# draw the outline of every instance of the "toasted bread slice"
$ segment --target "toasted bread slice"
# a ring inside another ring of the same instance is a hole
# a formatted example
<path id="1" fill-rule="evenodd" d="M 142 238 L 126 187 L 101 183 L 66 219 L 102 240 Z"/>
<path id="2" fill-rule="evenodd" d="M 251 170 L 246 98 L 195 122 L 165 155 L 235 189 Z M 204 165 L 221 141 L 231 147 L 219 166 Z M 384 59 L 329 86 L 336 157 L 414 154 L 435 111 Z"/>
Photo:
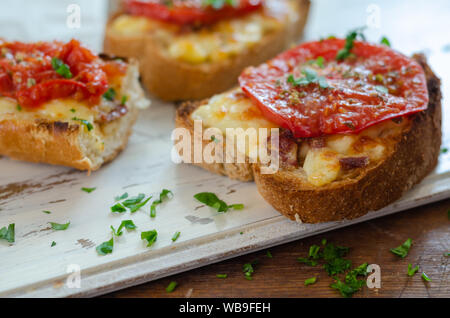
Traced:
<path id="1" fill-rule="evenodd" d="M 151 93 L 166 101 L 195 100 L 203 99 L 224 91 L 236 85 L 238 76 L 244 68 L 250 65 L 257 65 L 273 57 L 297 41 L 302 33 L 307 20 L 310 4 L 310 0 L 282 0 L 289 3 L 293 10 L 289 10 L 288 15 L 278 21 L 279 26 L 263 35 L 258 41 L 227 56 L 211 60 L 199 61 L 196 55 L 194 61 L 188 61 L 175 58 L 169 54 L 168 43 L 173 43 L 175 38 L 179 37 L 178 31 L 173 31 L 172 26 L 160 23 L 146 31 L 142 32 L 144 21 L 138 19 L 123 24 L 132 24 L 129 31 L 123 32 L 118 30 L 118 21 L 123 15 L 119 13 L 114 16 L 107 25 L 104 45 L 105 52 L 120 56 L 125 56 L 138 58 L 141 64 L 141 72 L 144 85 Z M 211 35 L 218 36 L 221 31 L 203 29 L 199 31 L 190 31 L 197 34 L 201 32 L 207 37 Z M 278 0 L 269 0 L 266 10 L 275 12 Z M 196 38 L 183 43 L 189 47 L 184 49 L 190 51 L 192 46 L 196 45 Z M 189 39 L 189 35 L 182 34 L 184 38 Z M 142 30 L 133 32 L 133 27 Z M 213 50 L 215 55 L 218 50 Z M 263 13 L 253 13 L 259 15 Z M 157 33 L 154 29 L 158 29 Z"/>
<path id="2" fill-rule="evenodd" d="M 425 70 L 429 95 L 429 104 L 427 110 L 404 118 L 398 123 L 388 121 L 361 133 L 369 135 L 374 132 L 384 135 L 380 144 L 371 145 L 373 156 L 370 164 L 346 171 L 334 174 L 330 180 L 328 173 L 315 179 L 306 173 L 305 156 L 301 154 L 304 150 L 291 139 L 280 137 L 280 156 L 282 161 L 279 171 L 273 174 L 262 174 L 260 164 L 209 164 L 203 163 L 198 165 L 210 171 L 245 181 L 255 180 L 258 190 L 265 200 L 281 213 L 290 219 L 308 223 L 315 223 L 357 218 L 371 211 L 380 209 L 400 198 L 408 190 L 433 170 L 437 163 L 441 144 L 441 100 L 440 81 L 427 64 L 424 55 L 413 56 Z M 177 111 L 176 126 L 192 130 L 192 116 L 199 107 L 206 105 L 208 101 L 193 103 L 185 103 Z M 288 164 L 292 156 L 295 162 L 302 161 L 304 167 Z M 303 140 L 304 145 L 313 143 L 320 140 Z M 380 145 L 384 146 L 383 151 L 377 154 Z M 322 168 L 314 163 L 307 166 Z"/>
<path id="3" fill-rule="evenodd" d="M 17 109 L 17 103 L 10 99 L 0 97 L 0 155 L 8 156 L 13 159 L 66 166 L 89 171 L 97 170 L 104 164 L 112 160 L 125 148 L 137 117 L 139 108 L 144 108 L 149 105 L 138 80 L 139 75 L 137 62 L 131 60 L 127 73 L 122 81 L 120 94 L 129 97 L 126 106 L 121 105 L 115 109 L 108 108 L 107 114 L 93 110 L 83 104 L 69 99 L 52 101 L 35 111 L 31 111 L 24 109 Z M 75 118 L 86 120 L 93 125 L 91 129 L 87 129 L 85 124 Z"/>

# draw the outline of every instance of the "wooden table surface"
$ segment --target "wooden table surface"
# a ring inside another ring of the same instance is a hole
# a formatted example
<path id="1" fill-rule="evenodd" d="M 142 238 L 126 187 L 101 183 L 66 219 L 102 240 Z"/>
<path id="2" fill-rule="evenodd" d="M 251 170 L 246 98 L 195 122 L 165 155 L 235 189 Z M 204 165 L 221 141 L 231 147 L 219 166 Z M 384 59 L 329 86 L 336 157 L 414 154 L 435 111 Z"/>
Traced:
<path id="1" fill-rule="evenodd" d="M 381 268 L 381 288 L 377 290 L 365 287 L 353 297 L 450 297 L 449 257 L 443 255 L 450 250 L 450 220 L 448 214 L 450 210 L 450 199 L 388 216 L 269 249 L 274 258 L 266 257 L 266 251 L 261 251 L 163 279 L 110 294 L 105 297 L 248 297 L 252 298 L 263 297 L 340 297 L 339 293 L 329 287 L 333 281 L 320 266 L 310 267 L 297 262 L 295 258 L 308 255 L 309 246 L 320 243 L 323 237 L 333 243 L 351 248 L 347 258 L 351 260 L 355 266 L 363 263 L 378 264 Z M 401 244 L 408 238 L 413 238 L 413 245 L 407 257 L 402 259 L 392 254 L 389 249 Z M 259 259 L 252 281 L 246 280 L 242 272 L 243 264 Z M 408 263 L 420 265 L 420 270 L 413 278 L 406 275 Z M 171 281 L 176 281 L 179 285 L 173 293 L 168 294 L 165 289 Z M 304 280 L 316 275 L 318 279 L 316 284 L 305 287 Z M 433 281 L 426 283 L 420 278 L 423 270 Z M 218 279 L 215 274 L 228 274 L 226 279 Z"/>

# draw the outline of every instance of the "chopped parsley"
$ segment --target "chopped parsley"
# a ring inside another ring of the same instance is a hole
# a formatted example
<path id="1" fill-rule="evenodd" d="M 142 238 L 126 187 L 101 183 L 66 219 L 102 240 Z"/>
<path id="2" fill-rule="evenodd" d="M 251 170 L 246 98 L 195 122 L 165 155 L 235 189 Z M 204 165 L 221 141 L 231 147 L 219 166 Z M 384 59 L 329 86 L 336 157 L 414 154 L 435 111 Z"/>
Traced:
<path id="1" fill-rule="evenodd" d="M 442 148 L 441 151 L 442 154 L 444 154 L 448 152 L 448 148 Z"/>
<path id="2" fill-rule="evenodd" d="M 172 241 L 175 242 L 179 237 L 181 233 L 182 232 L 176 231 L 178 232 L 175 232 L 172 238 Z"/>
<path id="3" fill-rule="evenodd" d="M 311 84 L 318 84 L 320 88 L 324 89 L 330 87 L 325 77 L 321 76 L 319 76 L 317 72 L 309 68 L 306 68 L 302 70 L 302 74 L 305 76 L 295 79 L 294 74 L 290 74 L 287 79 L 287 83 L 292 85 L 295 86 L 303 86 Z"/>
<path id="4" fill-rule="evenodd" d="M 215 9 L 216 10 L 222 9 L 225 5 L 234 6 L 236 5 L 236 0 L 203 0 L 203 6 L 209 6 Z"/>
<path id="5" fill-rule="evenodd" d="M 150 209 L 150 215 L 152 218 L 156 217 L 156 207 L 161 204 L 163 203 L 164 199 L 170 198 L 169 197 L 169 196 L 173 196 L 173 193 L 169 190 L 165 189 L 164 188 L 160 194 L 160 196 L 159 200 L 154 200 L 156 201 L 152 202 Z"/>
<path id="6" fill-rule="evenodd" d="M 267 250 L 266 255 L 268 258 L 273 258 L 273 256 L 271 252 L 269 250 L 268 252 Z"/>
<path id="7" fill-rule="evenodd" d="M 226 274 L 217 274 L 216 277 L 219 278 L 224 279 L 228 277 L 228 275 Z"/>
<path id="8" fill-rule="evenodd" d="M 156 242 L 157 238 L 157 231 L 155 230 L 150 230 L 152 231 L 142 232 L 141 234 L 141 238 L 142 240 L 146 240 L 148 244 L 147 243 L 147 247 L 150 247 Z"/>
<path id="9" fill-rule="evenodd" d="M 380 43 L 389 47 L 391 47 L 391 44 L 387 37 L 383 36 L 381 40 L 380 39 Z"/>
<path id="10" fill-rule="evenodd" d="M 390 249 L 391 252 L 396 255 L 402 258 L 406 257 L 407 256 L 410 249 L 413 241 L 409 238 L 401 245 L 395 248 Z"/>
<path id="11" fill-rule="evenodd" d="M 72 108 L 71 110 L 70 108 L 70 112 L 75 113 L 76 111 L 76 110 Z"/>
<path id="12" fill-rule="evenodd" d="M 70 222 L 66 223 L 67 224 L 62 224 L 51 222 L 48 223 L 50 224 L 52 229 L 58 231 L 62 231 L 67 230 L 70 225 Z"/>
<path id="13" fill-rule="evenodd" d="M 46 214 L 51 214 L 51 211 L 44 210 L 46 211 L 41 211 Z"/>
<path id="14" fill-rule="evenodd" d="M 73 117 L 72 120 L 77 121 L 84 125 L 87 129 L 89 131 L 93 130 L 94 127 L 93 124 L 86 120 L 75 117 Z"/>
<path id="15" fill-rule="evenodd" d="M 337 281 L 330 286 L 334 289 L 338 290 L 342 296 L 346 297 L 350 297 L 362 288 L 366 282 L 364 279 L 357 279 L 358 276 L 367 276 L 367 268 L 368 264 L 365 263 L 352 270 L 345 276 L 345 280 L 343 282 L 338 278 L 334 279 Z"/>
<path id="16" fill-rule="evenodd" d="M 176 288 L 178 284 L 177 282 L 173 281 L 171 282 L 170 282 L 166 289 L 167 294 L 168 293 L 172 293 Z"/>
<path id="17" fill-rule="evenodd" d="M 241 210 L 245 207 L 244 206 L 243 204 L 235 204 L 229 205 L 223 201 L 218 198 L 214 193 L 206 192 L 202 192 L 204 193 L 199 193 L 195 195 L 194 194 L 194 198 L 204 204 L 217 210 L 217 212 L 222 212 L 224 213 L 231 209 L 237 210 Z"/>
<path id="18" fill-rule="evenodd" d="M 313 277 L 306 279 L 304 283 L 305 286 L 311 285 L 316 283 L 317 279 L 316 277 Z"/>
<path id="19" fill-rule="evenodd" d="M 51 247 L 54 247 L 56 244 L 56 242 L 54 241 L 51 243 Z"/>
<path id="20" fill-rule="evenodd" d="M 318 56 L 320 57 L 315 58 L 317 59 L 311 60 L 307 63 L 311 65 L 315 64 L 319 67 L 322 68 L 326 67 L 324 66 L 324 62 L 325 60 L 323 56 Z"/>
<path id="21" fill-rule="evenodd" d="M 14 243 L 15 241 L 15 225 L 14 223 L 8 225 L 8 228 L 4 227 L 0 229 L 0 240 L 5 240 L 10 243 Z"/>
<path id="22" fill-rule="evenodd" d="M 413 268 L 412 265 L 413 264 L 408 264 L 408 266 L 407 275 L 411 277 L 414 276 L 417 271 L 418 273 L 419 267 L 418 265 Z"/>
<path id="23" fill-rule="evenodd" d="M 114 100 L 117 94 L 115 90 L 113 89 L 115 88 L 110 88 L 103 94 L 103 98 L 107 100 L 112 101 Z"/>
<path id="24" fill-rule="evenodd" d="M 120 196 L 116 196 L 115 198 L 115 201 L 120 201 L 128 198 L 128 193 L 125 193 Z"/>
<path id="25" fill-rule="evenodd" d="M 73 76 L 70 70 L 70 67 L 61 60 L 55 57 L 53 57 L 51 61 L 52 66 L 56 73 L 67 79 L 71 79 Z"/>
<path id="26" fill-rule="evenodd" d="M 354 46 L 354 41 L 359 37 L 363 40 L 365 40 L 364 33 L 363 35 L 363 30 L 366 28 L 364 27 L 353 30 L 349 33 L 346 38 L 346 42 L 344 48 L 337 52 L 336 59 L 338 61 L 342 61 L 351 56 L 353 56 L 351 52 Z"/>
<path id="27" fill-rule="evenodd" d="M 132 220 L 126 220 L 122 221 L 118 229 L 116 231 L 115 229 L 112 225 L 111 228 L 111 229 L 114 235 L 120 237 L 118 236 L 122 236 L 123 232 L 123 228 L 127 229 L 129 231 L 136 229 L 137 227 L 133 222 Z"/>
<path id="28" fill-rule="evenodd" d="M 138 196 L 127 199 L 121 203 L 122 204 L 118 203 L 113 207 L 116 207 L 120 209 L 119 211 L 111 211 L 113 212 L 117 212 L 122 213 L 126 211 L 124 208 L 125 207 L 129 209 L 131 213 L 135 213 L 136 212 L 143 207 L 149 202 L 152 197 L 150 195 L 146 200 L 145 198 L 145 194 L 140 193 Z"/>
<path id="29" fill-rule="evenodd" d="M 244 275 L 247 280 L 251 280 L 253 279 L 252 276 L 254 272 L 254 267 L 258 262 L 258 260 L 256 260 L 251 263 L 247 263 L 243 265 L 243 271 Z"/>
<path id="30" fill-rule="evenodd" d="M 114 242 L 114 238 L 112 237 L 109 241 L 103 242 L 103 243 L 96 247 L 96 250 L 99 255 L 104 256 L 113 252 Z"/>
<path id="31" fill-rule="evenodd" d="M 91 193 L 97 189 L 98 188 L 87 188 L 83 187 L 82 189 L 81 187 L 81 190 L 87 193 Z"/>
<path id="32" fill-rule="evenodd" d="M 20 104 L 17 104 L 16 108 L 19 112 L 22 111 L 22 108 Z"/>
<path id="33" fill-rule="evenodd" d="M 423 271 L 421 276 L 423 280 L 427 282 L 431 282 L 432 281 L 425 272 L 424 273 Z"/>
<path id="34" fill-rule="evenodd" d="M 126 212 L 126 209 L 122 204 L 118 203 L 116 204 L 115 205 L 111 207 L 111 212 L 114 213 L 122 213 Z"/>
<path id="35" fill-rule="evenodd" d="M 128 96 L 127 95 L 123 95 L 121 101 L 121 105 L 124 106 L 125 106 L 128 100 Z"/>

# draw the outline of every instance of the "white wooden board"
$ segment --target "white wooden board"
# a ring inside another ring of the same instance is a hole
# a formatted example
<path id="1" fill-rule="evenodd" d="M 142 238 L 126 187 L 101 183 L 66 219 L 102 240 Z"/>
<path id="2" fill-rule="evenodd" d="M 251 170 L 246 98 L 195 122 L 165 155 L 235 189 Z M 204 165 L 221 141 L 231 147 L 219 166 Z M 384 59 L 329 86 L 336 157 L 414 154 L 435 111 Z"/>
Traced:
<path id="1" fill-rule="evenodd" d="M 450 197 L 450 154 L 442 154 L 438 168 L 419 185 L 394 204 L 380 211 L 373 212 L 357 220 L 327 223 L 317 225 L 299 224 L 286 220 L 261 199 L 254 184 L 237 182 L 211 174 L 195 167 L 173 164 L 170 159 L 171 142 L 170 135 L 173 126 L 174 106 L 154 101 L 152 108 L 142 113 L 128 147 L 115 161 L 89 176 L 84 173 L 65 168 L 12 161 L 6 158 L 0 159 L 0 227 L 16 223 L 16 242 L 12 245 L 0 240 L 0 296 L 58 297 L 67 296 L 92 296 L 131 286 L 250 252 L 389 214 Z M 435 10 L 434 20 L 431 15 L 420 34 L 410 35 L 394 17 L 405 8 L 383 0 L 379 5 L 381 9 L 390 8 L 384 16 L 382 28 L 368 31 L 375 39 L 380 34 L 387 34 L 396 47 L 407 53 L 426 48 L 432 64 L 444 82 L 444 94 L 449 91 L 450 70 L 449 65 L 450 54 L 445 50 L 446 38 L 432 34 L 446 29 L 436 25 L 445 20 L 450 11 L 445 2 Z M 331 33 L 344 34 L 348 29 L 364 24 L 368 2 L 360 1 L 345 1 L 338 18 L 335 1 L 315 1 L 307 38 L 314 38 Z M 113 215 L 109 211 L 115 196 L 127 192 L 131 195 L 142 193 L 157 195 L 164 188 L 173 190 L 174 198 L 161 206 L 155 219 L 150 219 L 148 208 L 133 214 Z M 219 214 L 195 201 L 192 195 L 204 191 L 212 191 L 229 203 L 245 203 L 245 210 Z M 117 227 L 125 219 L 132 219 L 138 227 L 137 231 L 126 233 L 116 241 L 113 254 L 103 257 L 96 255 L 95 246 L 111 238 L 110 225 Z M 101 34 L 92 35 L 93 24 L 103 22 L 101 13 L 105 6 L 100 4 L 96 10 L 89 11 L 91 24 L 86 27 L 90 30 L 85 36 L 82 29 L 79 37 L 100 46 Z M 66 283 L 68 268 L 81 268 L 81 288 L 69 288 Z M 146 248 L 139 232 L 158 229 L 158 240 L 152 248 Z M 444 110 L 444 145 L 450 148 L 450 130 L 449 115 Z M 56 232 L 50 229 L 48 222 L 65 223 L 71 221 L 69 230 Z M 408 11 L 412 15 L 430 11 L 417 1 L 417 7 Z M 24 40 L 37 39 L 36 32 L 24 31 L 26 35 L 15 37 Z M 39 1 L 56 15 L 59 9 L 50 5 L 56 1 Z M 21 17 L 20 5 L 8 10 L 9 20 L 14 13 Z M 91 195 L 81 191 L 80 187 L 98 187 Z M 171 238 L 176 230 L 182 234 L 176 243 L 172 243 Z M 358 24 L 349 20 L 351 15 L 365 18 Z M 63 31 L 59 37 L 72 36 L 72 30 Z M 0 33 L 4 38 L 9 34 L 7 25 Z M 53 214 L 43 214 L 42 210 L 50 210 Z M 87 6 L 88 1 L 79 1 L 82 5 Z M 53 240 L 58 245 L 50 247 Z M 423 43 L 418 43 L 416 39 L 423 39 Z M 319 21 L 327 21 L 323 26 Z"/>

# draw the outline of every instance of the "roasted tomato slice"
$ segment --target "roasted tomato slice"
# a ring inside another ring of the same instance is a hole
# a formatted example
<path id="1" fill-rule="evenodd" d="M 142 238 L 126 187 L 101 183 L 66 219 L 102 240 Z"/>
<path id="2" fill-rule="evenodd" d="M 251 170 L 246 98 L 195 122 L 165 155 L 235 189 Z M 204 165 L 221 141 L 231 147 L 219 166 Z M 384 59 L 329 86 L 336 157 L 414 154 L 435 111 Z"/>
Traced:
<path id="1" fill-rule="evenodd" d="M 263 4 L 263 0 L 236 0 L 234 5 L 230 4 L 225 0 L 219 8 L 212 5 L 205 5 L 205 0 L 186 0 L 182 1 L 178 0 L 169 1 L 161 0 L 151 0 L 147 1 L 141 0 L 125 0 L 124 5 L 125 10 L 128 14 L 143 16 L 154 19 L 179 25 L 205 25 L 212 24 L 220 20 L 233 18 L 247 14 L 261 8 Z"/>
<path id="2" fill-rule="evenodd" d="M 330 39 L 302 44 L 280 55 L 274 59 L 256 68 L 250 67 L 243 72 L 239 79 L 241 88 L 258 106 L 266 117 L 279 125 L 292 131 L 295 137 L 316 137 L 329 134 L 346 133 L 355 133 L 382 121 L 418 112 L 426 109 L 428 104 L 428 93 L 424 71 L 417 62 L 385 46 L 356 41 L 349 57 L 341 61 L 336 60 L 337 53 L 345 46 L 345 39 Z"/>
<path id="3" fill-rule="evenodd" d="M 41 42 L 29 44 L 17 42 L 0 42 L 0 96 L 5 96 L 17 99 L 18 103 L 22 106 L 30 108 L 37 107 L 51 99 L 71 97 L 78 100 L 84 100 L 91 104 L 95 104 L 107 90 L 111 82 L 125 74 L 126 68 L 125 64 L 119 61 L 103 61 L 89 50 L 81 45 L 78 41 L 73 40 L 67 43 L 55 42 Z"/>

